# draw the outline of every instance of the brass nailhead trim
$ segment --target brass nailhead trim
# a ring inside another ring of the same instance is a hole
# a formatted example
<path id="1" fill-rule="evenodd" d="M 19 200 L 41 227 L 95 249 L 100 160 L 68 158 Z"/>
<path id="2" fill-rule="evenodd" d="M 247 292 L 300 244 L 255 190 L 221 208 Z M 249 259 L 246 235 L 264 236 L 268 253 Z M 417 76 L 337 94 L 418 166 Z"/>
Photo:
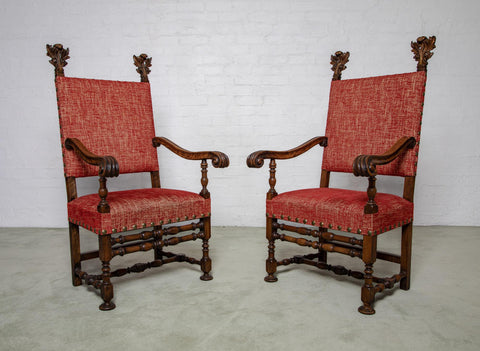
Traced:
<path id="1" fill-rule="evenodd" d="M 349 232 L 351 232 L 352 228 L 350 227 L 348 227 L 347 230 Z"/>
<path id="2" fill-rule="evenodd" d="M 137 225 L 135 223 L 132 227 L 132 229 L 137 229 Z"/>
<path id="3" fill-rule="evenodd" d="M 359 228 L 357 231 L 357 234 L 361 234 L 362 232 L 361 228 L 360 230 Z"/>
<path id="4" fill-rule="evenodd" d="M 304 219 L 303 222 L 305 225 L 307 223 L 307 219 Z"/>
<path id="5" fill-rule="evenodd" d="M 331 230 L 333 227 L 333 225 L 332 224 L 328 224 L 328 226 Z"/>

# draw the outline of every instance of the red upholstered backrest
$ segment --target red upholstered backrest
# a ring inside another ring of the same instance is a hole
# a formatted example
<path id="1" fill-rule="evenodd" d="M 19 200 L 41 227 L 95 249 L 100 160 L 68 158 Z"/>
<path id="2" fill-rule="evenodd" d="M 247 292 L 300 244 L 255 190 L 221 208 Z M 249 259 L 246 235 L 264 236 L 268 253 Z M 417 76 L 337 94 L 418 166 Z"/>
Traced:
<path id="1" fill-rule="evenodd" d="M 355 157 L 361 154 L 381 154 L 388 150 L 398 139 L 404 136 L 417 138 L 417 145 L 393 162 L 387 165 L 377 167 L 378 174 L 404 176 L 415 176 L 422 114 L 426 79 L 425 71 L 411 73 L 358 79 L 332 81 L 326 130 L 325 134 L 328 138 L 328 145 L 324 151 L 322 168 L 329 171 L 344 172 L 352 172 L 352 165 Z"/>
<path id="2" fill-rule="evenodd" d="M 151 142 L 155 134 L 150 89 L 149 83 L 126 82 L 73 78 L 56 77 L 56 83 L 65 176 L 81 177 L 98 175 L 98 167 L 89 166 L 80 160 L 73 151 L 66 150 L 64 144 L 66 138 L 77 138 L 93 153 L 103 156 L 113 156 L 118 160 L 120 173 L 146 172 L 158 170 L 157 153 Z"/>

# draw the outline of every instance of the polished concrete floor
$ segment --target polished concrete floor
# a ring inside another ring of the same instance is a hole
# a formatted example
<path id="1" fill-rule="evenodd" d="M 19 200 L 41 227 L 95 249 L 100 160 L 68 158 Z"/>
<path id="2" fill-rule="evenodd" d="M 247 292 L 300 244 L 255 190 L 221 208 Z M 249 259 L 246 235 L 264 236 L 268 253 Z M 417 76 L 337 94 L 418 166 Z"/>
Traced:
<path id="1" fill-rule="evenodd" d="M 361 282 L 306 266 L 293 265 L 279 269 L 279 282 L 272 284 L 263 282 L 266 247 L 263 228 L 214 227 L 211 245 L 214 280 L 207 282 L 199 280 L 200 268 L 184 263 L 176 263 L 142 273 L 114 279 L 116 309 L 107 313 L 97 310 L 101 300 L 96 290 L 85 286 L 73 287 L 70 280 L 67 229 L 0 228 L 0 350 L 247 350 L 378 350 L 480 350 L 480 288 L 479 263 L 480 227 L 415 227 L 414 235 L 412 287 L 409 291 L 394 289 L 377 296 L 375 316 L 365 316 L 358 313 Z M 379 237 L 379 247 L 383 249 L 397 249 L 399 244 L 399 232 L 395 230 Z M 177 251 L 200 256 L 201 241 L 177 246 Z M 353 262 L 355 268 L 363 269 L 359 259 L 330 255 L 331 263 Z M 82 246 L 87 249 L 93 248 L 97 241 L 94 234 L 82 232 Z M 150 260 L 151 252 L 122 257 L 131 263 Z M 298 251 L 295 246 L 279 243 L 278 248 L 279 257 Z M 377 272 L 391 269 L 390 263 L 377 261 Z M 113 268 L 122 262 L 122 258 L 113 258 Z M 84 266 L 96 269 L 96 262 L 89 261 Z"/>

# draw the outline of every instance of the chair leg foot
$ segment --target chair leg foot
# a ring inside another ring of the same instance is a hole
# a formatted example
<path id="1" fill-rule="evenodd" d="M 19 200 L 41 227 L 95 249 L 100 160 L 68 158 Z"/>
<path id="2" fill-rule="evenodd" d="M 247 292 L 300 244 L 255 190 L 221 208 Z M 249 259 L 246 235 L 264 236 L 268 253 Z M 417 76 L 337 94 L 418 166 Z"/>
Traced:
<path id="1" fill-rule="evenodd" d="M 117 306 L 112 302 L 103 302 L 99 307 L 100 310 L 105 311 L 112 310 Z"/>
<path id="2" fill-rule="evenodd" d="M 199 278 L 203 281 L 209 281 L 213 279 L 213 276 L 208 273 L 205 273 Z"/>
<path id="3" fill-rule="evenodd" d="M 370 306 L 365 304 L 361 306 L 358 309 L 359 312 L 366 315 L 371 315 L 375 314 L 375 311 L 372 306 Z"/>
<path id="4" fill-rule="evenodd" d="M 400 289 L 405 290 L 409 290 L 410 288 L 410 277 L 407 273 L 407 276 L 404 278 L 400 280 Z"/>
<path id="5" fill-rule="evenodd" d="M 273 275 L 269 275 L 271 274 L 267 275 L 264 279 L 265 282 L 270 282 L 270 283 L 278 281 L 278 278 Z"/>

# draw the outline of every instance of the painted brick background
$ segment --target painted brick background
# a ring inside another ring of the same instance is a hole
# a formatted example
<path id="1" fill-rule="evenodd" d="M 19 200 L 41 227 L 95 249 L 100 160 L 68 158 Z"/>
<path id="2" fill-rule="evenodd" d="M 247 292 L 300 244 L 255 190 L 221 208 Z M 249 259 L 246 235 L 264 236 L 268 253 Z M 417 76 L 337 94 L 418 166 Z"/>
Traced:
<path id="1" fill-rule="evenodd" d="M 231 165 L 228 169 L 209 169 L 214 225 L 263 226 L 268 167 L 248 169 L 245 162 L 247 155 L 258 149 L 289 149 L 316 135 L 323 135 L 331 76 L 330 55 L 338 50 L 351 51 L 351 58 L 343 77 L 352 78 L 416 70 L 409 43 L 420 35 L 437 35 L 437 48 L 430 62 L 416 192 L 416 225 L 479 225 L 480 190 L 479 111 L 480 85 L 479 81 L 480 3 L 476 0 L 366 0 L 362 1 L 276 0 L 135 0 L 33 1 L 17 0 L 0 3 L 1 52 L 0 57 L 0 226 L 27 226 L 62 227 L 67 225 L 64 185 L 52 67 L 45 55 L 45 44 L 61 43 L 70 48 L 70 57 L 65 75 L 120 80 L 139 80 L 131 56 L 145 52 L 153 57 L 151 80 L 157 133 L 190 150 L 217 149 L 229 154 Z M 278 162 L 277 191 L 318 186 L 322 154 L 319 147 L 294 160 Z M 200 191 L 200 163 L 179 158 L 162 148 L 159 153 L 163 186 Z M 110 190 L 149 186 L 148 176 L 128 175 L 108 182 Z M 367 180 L 341 174 L 332 176 L 332 185 L 366 190 Z M 401 193 L 402 186 L 398 179 L 380 179 L 379 190 Z M 79 186 L 80 193 L 97 192 L 97 179 L 85 179 Z"/>

